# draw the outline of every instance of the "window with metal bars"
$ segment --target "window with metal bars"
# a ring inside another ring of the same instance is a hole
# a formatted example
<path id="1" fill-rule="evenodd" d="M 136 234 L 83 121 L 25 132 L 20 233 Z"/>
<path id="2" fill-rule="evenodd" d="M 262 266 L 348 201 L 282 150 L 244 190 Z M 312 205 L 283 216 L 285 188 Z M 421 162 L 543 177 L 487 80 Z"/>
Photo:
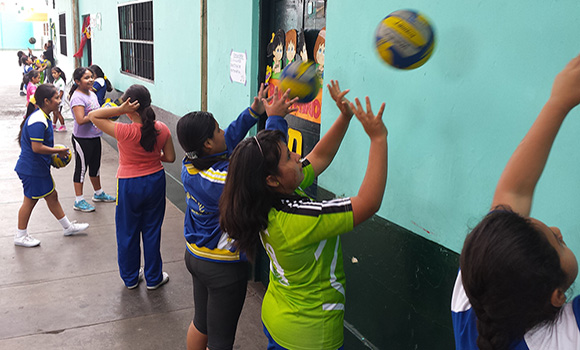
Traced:
<path id="1" fill-rule="evenodd" d="M 66 30 L 66 20 L 65 13 L 61 13 L 63 14 L 59 14 L 59 35 L 60 49 L 60 53 L 65 56 L 67 56 L 67 51 Z"/>
<path id="2" fill-rule="evenodd" d="M 154 79 L 154 52 L 153 29 L 153 0 L 132 3 L 118 6 L 119 27 L 121 58 L 121 71 L 126 74 L 135 75 L 153 81 Z"/>

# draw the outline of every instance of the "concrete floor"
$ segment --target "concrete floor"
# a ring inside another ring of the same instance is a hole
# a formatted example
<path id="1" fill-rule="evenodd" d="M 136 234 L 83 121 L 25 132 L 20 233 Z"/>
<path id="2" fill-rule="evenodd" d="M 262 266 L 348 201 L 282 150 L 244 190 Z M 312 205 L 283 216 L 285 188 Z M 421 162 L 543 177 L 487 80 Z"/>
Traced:
<path id="1" fill-rule="evenodd" d="M 13 169 L 20 151 L 16 138 L 24 112 L 25 98 L 18 95 L 18 87 L 21 77 L 21 69 L 17 64 L 16 51 L 0 51 L 0 66 L 5 67 L 0 89 L 0 136 L 5 142 L 4 157 L 0 157 L 0 225 L 5 228 L 0 234 L 0 349 L 15 350 L 36 348 L 49 349 L 185 349 L 186 332 L 194 313 L 190 275 L 184 265 L 183 213 L 168 200 L 162 236 L 162 253 L 165 271 L 170 275 L 169 283 L 156 291 L 147 291 L 143 282 L 136 290 L 127 290 L 118 275 L 114 218 L 115 203 L 96 203 L 96 212 L 82 213 L 72 209 L 74 198 L 72 175 L 74 164 L 52 171 L 61 204 L 70 220 L 87 222 L 91 225 L 84 235 L 64 237 L 60 226 L 42 200 L 36 205 L 27 231 L 42 241 L 39 248 L 14 247 L 13 238 L 17 223 L 17 213 L 23 198 L 21 183 Z M 264 349 L 267 343 L 262 331 L 260 312 L 263 288 L 259 283 L 251 283 L 238 327 L 235 349 Z M 107 193 L 115 194 L 118 157 L 114 148 L 104 141 L 101 177 L 103 188 Z M 68 133 L 55 133 L 55 142 L 71 146 L 72 119 L 70 113 L 65 114 Z M 84 190 L 86 200 L 92 195 L 92 187 L 87 183 Z"/>

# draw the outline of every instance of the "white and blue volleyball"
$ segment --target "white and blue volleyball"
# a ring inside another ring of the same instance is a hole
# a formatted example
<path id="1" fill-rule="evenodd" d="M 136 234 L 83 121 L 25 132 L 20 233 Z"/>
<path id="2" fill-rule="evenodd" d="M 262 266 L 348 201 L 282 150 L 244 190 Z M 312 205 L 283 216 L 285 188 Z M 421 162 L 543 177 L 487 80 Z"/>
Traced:
<path id="1" fill-rule="evenodd" d="M 306 103 L 315 99 L 319 92 L 321 85 L 321 81 L 316 65 L 313 61 L 302 62 L 304 61 L 295 61 L 286 66 L 280 76 L 280 82 L 279 89 L 283 92 L 290 88 L 289 98 L 299 97 L 298 103 Z"/>
<path id="2" fill-rule="evenodd" d="M 56 168 L 62 168 L 69 164 L 72 158 L 72 153 L 69 147 L 66 157 L 62 157 L 55 153 L 51 155 L 51 165 Z M 54 148 L 62 149 L 67 148 L 63 145 L 57 144 L 58 145 L 54 145 Z"/>
<path id="3" fill-rule="evenodd" d="M 413 10 L 399 10 L 390 14 L 381 21 L 376 29 L 375 38 L 375 43 L 378 54 L 384 61 L 395 68 L 404 69 L 414 69 L 420 67 L 431 57 L 435 44 L 435 36 L 433 28 L 425 16 L 418 12 Z"/>

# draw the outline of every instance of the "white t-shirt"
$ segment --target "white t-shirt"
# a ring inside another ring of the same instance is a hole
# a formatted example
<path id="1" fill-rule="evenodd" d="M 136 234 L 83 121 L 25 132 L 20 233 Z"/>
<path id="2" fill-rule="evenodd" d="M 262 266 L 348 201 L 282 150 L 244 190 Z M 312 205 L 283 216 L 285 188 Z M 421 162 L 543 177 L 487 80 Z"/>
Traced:
<path id="1" fill-rule="evenodd" d="M 64 102 L 65 98 L 64 94 L 65 88 L 65 83 L 62 78 L 59 77 L 58 79 L 53 82 L 53 84 L 57 89 L 57 91 L 61 92 L 62 90 L 63 94 L 61 101 L 60 106 L 64 106 Z"/>

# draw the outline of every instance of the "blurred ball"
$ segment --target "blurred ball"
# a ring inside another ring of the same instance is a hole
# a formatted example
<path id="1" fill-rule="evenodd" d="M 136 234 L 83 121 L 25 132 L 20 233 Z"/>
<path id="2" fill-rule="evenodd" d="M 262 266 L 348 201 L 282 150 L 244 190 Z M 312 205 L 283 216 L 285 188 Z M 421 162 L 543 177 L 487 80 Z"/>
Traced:
<path id="1" fill-rule="evenodd" d="M 51 165 L 55 167 L 56 168 L 62 168 L 69 164 L 72 158 L 72 153 L 70 149 L 68 149 L 67 156 L 63 158 L 64 157 L 60 157 L 57 153 L 51 155 Z M 61 149 L 68 148 L 63 145 L 58 144 L 53 146 L 55 147 L 53 148 L 57 148 Z"/>
<path id="2" fill-rule="evenodd" d="M 107 101 L 100 107 L 102 108 L 117 107 L 118 105 L 114 102 L 109 99 L 105 100 Z M 114 116 L 109 119 L 115 121 L 119 119 L 120 116 Z"/>
<path id="3" fill-rule="evenodd" d="M 319 92 L 321 86 L 320 77 L 317 72 L 316 64 L 312 61 L 302 62 L 304 61 L 295 61 L 285 67 L 280 77 L 280 90 L 283 92 L 290 88 L 290 98 L 299 97 L 298 103 L 306 103 L 315 99 Z"/>
<path id="4" fill-rule="evenodd" d="M 375 42 L 376 48 L 381 58 L 387 63 L 395 68 L 404 69 L 414 69 L 423 65 L 430 57 L 433 51 L 435 42 L 434 30 L 426 18 L 418 12 L 411 10 L 399 10 L 390 14 L 381 21 L 376 29 L 375 38 Z"/>
<path id="5" fill-rule="evenodd" d="M 30 37 L 29 42 L 30 44 L 34 44 L 36 43 L 36 39 L 34 37 Z"/>

